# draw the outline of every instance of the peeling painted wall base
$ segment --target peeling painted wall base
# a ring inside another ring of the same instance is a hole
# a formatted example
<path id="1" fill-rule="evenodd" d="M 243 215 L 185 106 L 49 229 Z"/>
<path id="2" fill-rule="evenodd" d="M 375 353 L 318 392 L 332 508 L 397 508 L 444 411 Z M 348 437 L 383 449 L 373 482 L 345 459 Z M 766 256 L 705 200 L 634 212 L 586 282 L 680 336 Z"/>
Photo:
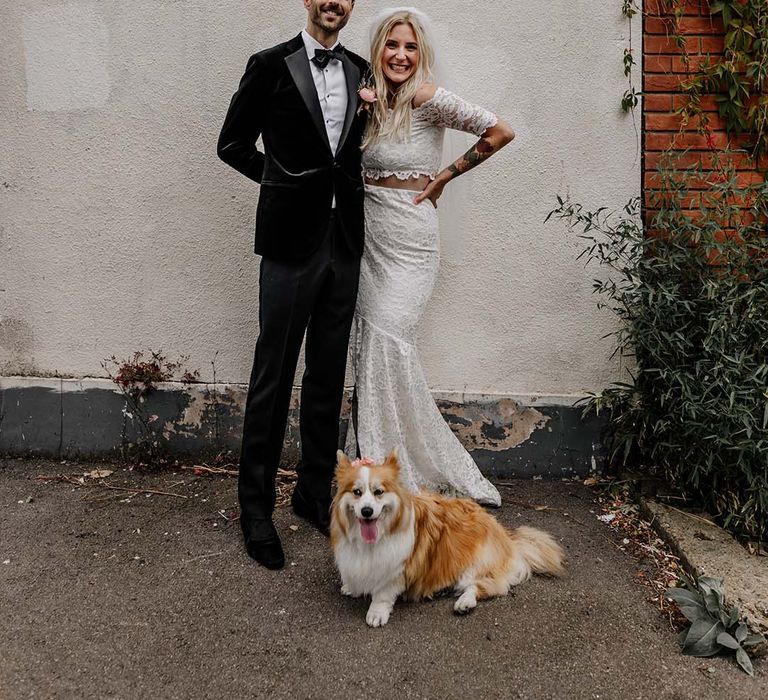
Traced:
<path id="1" fill-rule="evenodd" d="M 0 454 L 53 456 L 64 458 L 83 458 L 117 456 L 149 441 L 170 454 L 197 455 L 226 450 L 239 451 L 246 386 L 234 384 L 163 384 L 138 406 L 131 406 L 111 381 L 102 379 L 48 379 L 33 377 L 0 377 Z M 556 478 L 583 475 L 603 469 L 604 453 L 600 438 L 605 424 L 596 418 L 582 419 L 581 408 L 572 406 L 576 397 L 507 397 L 442 393 L 434 394 L 444 417 L 486 475 Z M 294 393 L 286 434 L 283 461 L 286 465 L 297 463 L 300 453 L 298 422 L 298 392 Z M 349 400 L 344 403 L 339 439 L 344 435 L 349 414 Z"/>

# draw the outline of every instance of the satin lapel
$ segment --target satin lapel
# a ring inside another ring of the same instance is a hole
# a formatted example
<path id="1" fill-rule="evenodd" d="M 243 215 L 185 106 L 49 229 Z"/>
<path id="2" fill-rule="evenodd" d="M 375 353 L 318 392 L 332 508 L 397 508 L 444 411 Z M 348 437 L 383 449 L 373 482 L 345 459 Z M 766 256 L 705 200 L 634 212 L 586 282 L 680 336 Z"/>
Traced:
<path id="1" fill-rule="evenodd" d="M 299 49 L 284 59 L 291 75 L 299 91 L 317 129 L 323 141 L 330 151 L 330 146 L 314 81 L 312 76 L 306 51 L 303 44 Z"/>
<path id="2" fill-rule="evenodd" d="M 347 86 L 347 106 L 344 124 L 337 149 L 337 153 L 341 151 L 350 130 L 356 114 L 359 101 L 358 91 L 358 87 L 360 79 L 360 70 L 346 55 L 342 55 L 342 60 Z"/>

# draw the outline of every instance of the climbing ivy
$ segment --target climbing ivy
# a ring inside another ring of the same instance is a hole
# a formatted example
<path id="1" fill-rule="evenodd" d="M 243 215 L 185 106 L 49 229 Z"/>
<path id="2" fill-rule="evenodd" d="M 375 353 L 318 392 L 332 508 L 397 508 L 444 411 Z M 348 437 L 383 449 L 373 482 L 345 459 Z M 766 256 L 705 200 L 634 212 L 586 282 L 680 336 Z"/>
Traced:
<path id="1" fill-rule="evenodd" d="M 641 93 L 635 89 L 632 77 L 633 68 L 636 64 L 633 53 L 632 40 L 632 19 L 637 14 L 638 10 L 634 0 L 622 0 L 622 15 L 627 18 L 629 27 L 628 42 L 628 46 L 624 49 L 623 60 L 623 66 L 624 74 L 628 82 L 628 87 L 622 96 L 621 107 L 624 112 L 631 112 L 637 106 L 639 97 Z"/>
<path id="2" fill-rule="evenodd" d="M 696 68 L 691 70 L 690 55 L 684 52 L 684 58 L 689 68 L 688 77 L 681 82 L 681 91 L 689 98 L 677 112 L 683 116 L 683 124 L 687 124 L 692 117 L 698 117 L 700 132 L 710 134 L 710 119 L 702 107 L 702 98 L 706 95 L 714 95 L 720 116 L 724 119 L 727 133 L 733 136 L 745 135 L 747 142 L 745 146 L 755 158 L 768 155 L 768 3 L 764 0 L 714 0 L 709 5 L 711 17 L 721 16 L 725 28 L 723 55 L 711 55 Z M 679 28 L 685 0 L 666 0 L 667 11 L 672 20 L 672 31 L 675 42 L 685 50 L 685 42 Z"/>

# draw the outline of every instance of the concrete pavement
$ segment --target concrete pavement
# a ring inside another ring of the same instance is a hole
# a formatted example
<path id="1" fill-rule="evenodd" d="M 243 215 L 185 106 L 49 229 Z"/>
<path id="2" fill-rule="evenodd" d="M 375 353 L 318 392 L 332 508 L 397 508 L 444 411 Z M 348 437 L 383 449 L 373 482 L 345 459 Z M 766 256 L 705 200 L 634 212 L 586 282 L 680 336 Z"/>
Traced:
<path id="1" fill-rule="evenodd" d="M 218 514 L 236 508 L 236 483 L 233 478 L 197 477 L 186 471 L 138 474 L 114 466 L 0 459 L 0 695 L 4 698 L 44 697 L 173 698 L 222 697 L 295 698 L 768 698 L 766 662 L 756 663 L 757 677 L 749 679 L 730 658 L 698 659 L 680 656 L 675 636 L 660 613 L 649 604 L 634 575 L 643 565 L 618 548 L 615 534 L 595 517 L 600 511 L 590 491 L 577 482 L 518 481 L 500 488 L 509 501 L 497 514 L 509 526 L 528 524 L 547 529 L 561 541 L 569 557 L 569 576 L 561 580 L 533 579 L 506 598 L 483 602 L 466 618 L 453 615 L 450 599 L 397 605 L 388 626 L 373 631 L 364 625 L 365 602 L 341 597 L 328 541 L 282 507 L 275 518 L 290 562 L 281 572 L 269 572 L 252 563 L 242 550 L 239 531 Z M 79 474 L 101 466 L 115 470 L 108 483 L 185 495 L 184 499 L 35 481 L 36 474 Z M 520 503 L 547 505 L 547 510 L 520 507 Z"/>

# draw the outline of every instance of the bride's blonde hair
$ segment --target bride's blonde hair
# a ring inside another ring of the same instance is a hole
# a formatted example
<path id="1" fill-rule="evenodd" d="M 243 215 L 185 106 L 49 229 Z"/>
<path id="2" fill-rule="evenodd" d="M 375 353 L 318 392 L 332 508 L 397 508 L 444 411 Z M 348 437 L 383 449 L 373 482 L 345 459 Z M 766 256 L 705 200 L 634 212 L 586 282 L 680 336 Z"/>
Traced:
<path id="1" fill-rule="evenodd" d="M 407 139 L 411 124 L 412 102 L 419 87 L 432 79 L 432 70 L 435 55 L 434 49 L 428 40 L 426 31 L 418 15 L 410 10 L 397 10 L 383 20 L 374 31 L 371 40 L 371 58 L 370 62 L 373 87 L 376 93 L 377 99 L 370 113 L 362 147 L 364 149 L 380 139 L 390 138 L 396 141 L 403 141 Z M 384 75 L 381 59 L 389 33 L 399 24 L 408 24 L 413 30 L 419 50 L 419 57 L 415 72 L 395 90 L 391 90 Z"/>

